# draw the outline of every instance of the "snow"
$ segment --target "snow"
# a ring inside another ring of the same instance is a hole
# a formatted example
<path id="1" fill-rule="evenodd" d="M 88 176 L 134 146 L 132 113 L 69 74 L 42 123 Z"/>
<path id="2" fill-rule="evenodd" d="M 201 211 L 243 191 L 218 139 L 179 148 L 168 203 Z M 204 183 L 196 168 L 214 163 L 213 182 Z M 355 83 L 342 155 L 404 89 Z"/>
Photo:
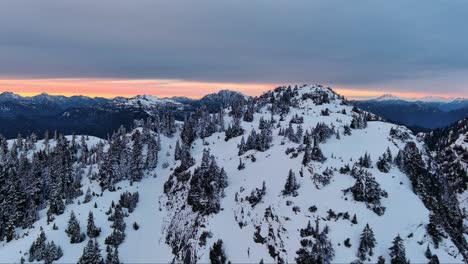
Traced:
<path id="1" fill-rule="evenodd" d="M 410 102 L 421 102 L 442 103 L 451 103 L 457 101 L 464 101 L 468 100 L 467 98 L 453 97 L 430 96 L 420 97 L 421 98 L 404 97 L 400 97 L 390 94 L 383 94 L 383 95 L 372 100 L 379 101 L 385 101 L 400 100 Z"/>
<path id="2" fill-rule="evenodd" d="M 445 240 L 439 249 L 434 249 L 424 227 L 428 222 L 428 211 L 420 200 L 413 192 L 408 177 L 393 165 L 389 173 L 382 173 L 374 167 L 369 170 L 389 196 L 381 201 L 387 210 L 383 216 L 379 216 L 366 207 L 364 203 L 354 201 L 352 197 L 341 192 L 355 183 L 353 177 L 335 171 L 332 183 L 318 190 L 310 179 L 310 173 L 304 169 L 304 177 L 299 177 L 302 155 L 293 159 L 285 154 L 286 148 L 299 146 L 277 135 L 279 128 L 274 128 L 272 148 L 264 152 L 249 151 L 241 156 L 246 166 L 245 170 L 238 171 L 237 145 L 242 137 L 237 137 L 225 142 L 223 133 L 216 133 L 205 139 L 207 146 L 198 138 L 194 143 L 191 152 L 197 163 L 194 167 L 199 166 L 204 148 L 209 148 L 220 166 L 226 170 L 229 183 L 221 202 L 222 212 L 206 217 L 205 226 L 199 228 L 198 235 L 207 230 L 214 235 L 207 240 L 206 247 L 199 247 L 197 253 L 200 263 L 209 263 L 209 249 L 215 241 L 222 238 L 228 259 L 234 263 L 257 263 L 262 259 L 267 263 L 276 261 L 269 255 L 267 245 L 255 243 L 253 237 L 256 227 L 260 227 L 262 236 L 266 237 L 271 227 L 277 240 L 267 242 L 274 243 L 276 248 L 285 250 L 280 254 L 293 264 L 300 245 L 299 229 L 306 227 L 308 221 L 314 222 L 318 217 L 322 228 L 327 224 L 330 228 L 329 236 L 335 250 L 334 263 L 348 263 L 355 260 L 360 235 L 367 222 L 373 228 L 378 243 L 371 261 L 375 263 L 381 254 L 389 264 L 388 250 L 394 237 L 399 233 L 404 240 L 407 256 L 414 263 L 427 263 L 424 253 L 427 245 L 431 245 L 432 252 L 437 254 L 442 263 L 463 263 L 461 255 L 451 256 L 457 251 L 450 240 Z M 27 251 L 40 232 L 38 227 L 44 227 L 48 241 L 54 241 L 63 248 L 64 255 L 58 262 L 76 262 L 88 240 L 72 245 L 64 232 L 71 210 L 76 214 L 81 226 L 81 231 L 85 231 L 88 212 L 93 211 L 96 225 L 102 228 L 102 233 L 97 239 L 105 256 L 104 238 L 112 232 L 105 213 L 113 200 L 117 202 L 121 193 L 125 191 L 139 191 L 140 199 L 135 211 L 125 218 L 127 224 L 125 241 L 119 248 L 121 262 L 146 263 L 170 263 L 173 258 L 172 250 L 164 241 L 174 213 L 165 203 L 167 199 L 162 187 L 176 165 L 172 155 L 178 134 L 171 138 L 161 137 L 162 148 L 159 154 L 159 166 L 140 182 L 130 185 L 128 181 L 120 182 L 116 192 L 105 191 L 102 195 L 94 196 L 90 203 L 77 205 L 84 197 L 77 198 L 74 204 L 68 205 L 64 214 L 57 216 L 55 222 L 60 230 L 52 230 L 52 225 L 46 225 L 45 210 L 41 211 L 41 218 L 32 229 L 19 231 L 22 238 L 10 242 L 0 241 L 0 262 L 18 262 L 22 254 Z M 352 131 L 350 136 L 342 135 L 343 125 L 350 123 L 352 106 L 340 105 L 341 99 L 333 99 L 330 104 L 314 105 L 308 100 L 301 102 L 299 108 L 292 108 L 282 125 L 286 125 L 294 114 L 304 116 L 303 130 L 314 128 L 318 122 L 334 125 L 341 133 L 341 139 L 331 138 L 320 146 L 327 159 L 323 164 L 314 161 L 311 166 L 315 172 L 320 172 L 327 168 L 339 168 L 346 164 L 352 164 L 365 153 L 369 153 L 373 162 L 389 147 L 394 157 L 406 142 L 388 137 L 391 127 L 407 131 L 404 127 L 382 122 L 369 122 L 366 129 Z M 301 186 L 296 197 L 285 197 L 281 195 L 289 169 L 293 170 Z M 261 203 L 252 208 L 248 202 L 235 201 L 236 192 L 241 199 L 249 195 L 251 190 L 261 187 L 264 180 L 267 188 L 266 194 Z M 339 212 L 348 212 L 352 217 L 355 213 L 359 222 L 355 225 L 345 219 L 325 221 L 329 209 Z M 241 122 L 246 134 L 257 128 L 260 117 L 271 118 L 265 107 L 255 114 L 253 123 Z M 96 193 L 101 193 L 98 183 L 83 177 L 83 192 L 89 187 Z M 331 92 L 326 87 L 306 86 L 301 89 L 300 93 L 319 91 Z M 145 96 L 138 99 L 144 104 L 153 104 L 167 99 Z M 264 218 L 264 213 L 269 206 L 279 221 Z M 106 141 L 95 137 L 89 137 L 88 147 Z M 409 132 L 413 140 L 421 150 L 425 146 Z M 247 225 L 240 228 L 236 217 L 243 218 Z M 349 249 L 343 245 L 345 238 L 350 238 L 352 245 Z M 326 108 L 331 110 L 330 116 L 323 116 L 319 113 Z M 36 143 L 36 151 L 45 147 L 42 140 Z M 292 212 L 292 206 L 299 206 L 301 211 L 297 213 Z M 319 209 L 312 214 L 308 208 L 314 205 Z M 141 226 L 136 232 L 132 227 L 134 221 Z M 257 159 L 254 163 L 247 157 L 253 153 Z M 165 169 L 160 165 L 167 161 L 171 166 Z M 230 122 L 231 118 L 226 115 L 225 122 Z M 346 110 L 347 115 L 341 113 L 342 108 Z M 288 206 L 285 201 L 291 201 L 292 205 Z M 279 120 L 279 116 L 275 114 L 274 119 Z M 49 146 L 55 145 L 52 139 Z M 172 156 L 165 156 L 168 151 Z"/>
<path id="3" fill-rule="evenodd" d="M 137 106 L 140 105 L 146 108 L 152 107 L 163 104 L 169 104 L 180 105 L 182 104 L 174 100 L 167 98 L 160 98 L 155 96 L 149 95 L 139 95 L 134 97 L 124 100 L 124 104 L 127 105 Z"/>

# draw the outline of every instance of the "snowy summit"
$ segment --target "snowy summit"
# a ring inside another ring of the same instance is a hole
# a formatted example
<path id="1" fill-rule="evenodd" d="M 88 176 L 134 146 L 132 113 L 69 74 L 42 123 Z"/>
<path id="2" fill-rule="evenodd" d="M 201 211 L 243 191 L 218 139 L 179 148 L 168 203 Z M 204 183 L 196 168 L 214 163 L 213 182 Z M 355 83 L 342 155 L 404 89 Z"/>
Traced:
<path id="1" fill-rule="evenodd" d="M 121 128 L 106 140 L 82 135 L 67 136 L 47 134 L 41 141 L 33 135 L 13 140 L 0 139 L 0 206 L 0 258 L 2 262 L 21 262 L 97 263 L 104 260 L 108 263 L 210 263 L 386 263 L 462 263 L 467 260 L 466 228 L 460 202 L 463 197 L 450 188 L 452 174 L 443 170 L 421 136 L 416 136 L 405 127 L 383 121 L 380 117 L 350 105 L 346 99 L 329 88 L 319 85 L 297 85 L 279 87 L 258 97 L 232 103 L 226 99 L 227 107 L 211 112 L 202 106 L 180 123 L 175 122 L 170 111 L 152 111 L 148 120 L 136 120 L 132 129 Z M 175 102 L 148 96 L 141 96 L 127 102 L 138 102 L 142 105 Z"/>

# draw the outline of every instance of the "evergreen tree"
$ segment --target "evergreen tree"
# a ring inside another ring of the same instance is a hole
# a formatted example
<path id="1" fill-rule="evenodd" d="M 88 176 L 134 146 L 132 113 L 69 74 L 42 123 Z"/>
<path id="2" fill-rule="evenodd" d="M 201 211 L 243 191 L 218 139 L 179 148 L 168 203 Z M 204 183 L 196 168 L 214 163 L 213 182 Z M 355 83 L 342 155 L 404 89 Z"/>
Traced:
<path id="1" fill-rule="evenodd" d="M 376 242 L 373 231 L 369 226 L 367 223 L 364 229 L 361 234 L 360 242 L 358 250 L 358 254 L 357 254 L 360 260 L 365 261 L 366 259 L 367 253 L 369 256 L 373 256 L 373 248 L 375 247 L 376 243 Z"/>
<path id="2" fill-rule="evenodd" d="M 393 159 L 392 153 L 389 147 L 387 147 L 386 154 L 387 161 L 388 163 L 392 163 Z"/>
<path id="3" fill-rule="evenodd" d="M 241 157 L 239 160 L 239 164 L 237 168 L 239 169 L 237 170 L 243 170 L 245 168 L 245 164 L 243 163 Z"/>
<path id="4" fill-rule="evenodd" d="M 194 211 L 199 211 L 203 214 L 217 213 L 220 209 L 220 200 L 224 193 L 224 188 L 227 187 L 227 176 L 224 169 L 218 167 L 214 156 L 210 155 L 209 150 L 204 150 L 201 165 L 195 169 L 190 182 L 190 189 L 189 189 L 187 201 Z"/>
<path id="5" fill-rule="evenodd" d="M 428 263 L 429 264 L 440 264 L 440 262 L 437 255 L 435 253 L 434 256 L 433 254 L 431 258 Z"/>
<path id="6" fill-rule="evenodd" d="M 83 203 L 87 203 L 91 201 L 93 197 L 92 198 L 91 190 L 88 186 L 83 202 Z"/>
<path id="7" fill-rule="evenodd" d="M 427 259 L 431 259 L 432 257 L 432 253 L 429 247 L 429 245 L 427 245 L 427 248 L 425 252 L 425 256 Z"/>
<path id="8" fill-rule="evenodd" d="M 301 236 L 304 238 L 301 241 L 301 248 L 297 252 L 296 262 L 299 264 L 320 264 L 331 263 L 335 255 L 333 247 L 328 237 L 329 228 L 327 226 L 320 232 L 318 219 L 316 222 L 316 226 L 315 230 L 308 232 L 301 232 Z M 314 242 L 307 236 L 312 236 L 315 238 L 315 242 Z"/>
<path id="9" fill-rule="evenodd" d="M 322 152 L 318 145 L 317 140 L 314 140 L 314 145 L 311 152 L 311 159 L 315 161 L 322 162 L 324 162 L 326 159 L 322 153 Z"/>
<path id="10" fill-rule="evenodd" d="M 385 152 L 378 160 L 376 164 L 379 171 L 386 173 L 388 173 L 390 169 L 390 167 L 388 163 L 387 155 Z"/>
<path id="11" fill-rule="evenodd" d="M 159 134 L 157 137 L 150 135 L 149 134 L 147 141 L 147 151 L 145 165 L 147 169 L 155 169 L 157 166 L 158 160 L 159 142 L 158 144 Z"/>
<path id="12" fill-rule="evenodd" d="M 131 182 L 139 181 L 142 179 L 143 175 L 143 163 L 142 148 L 141 135 L 139 131 L 140 130 L 136 130 L 132 137 L 133 141 L 130 170 L 131 174 Z"/>
<path id="13" fill-rule="evenodd" d="M 347 125 L 346 125 L 342 128 L 344 128 L 343 134 L 345 135 L 349 135 L 347 136 L 351 135 L 351 130 L 349 126 Z"/>
<path id="14" fill-rule="evenodd" d="M 383 256 L 379 256 L 378 259 L 377 264 L 385 264 L 385 258 Z"/>
<path id="15" fill-rule="evenodd" d="M 73 211 L 71 211 L 70 217 L 68 222 L 68 226 L 66 230 L 65 231 L 70 238 L 70 243 L 74 244 L 75 243 L 81 243 L 85 238 L 85 234 L 80 231 L 80 226 L 78 221 Z"/>
<path id="16" fill-rule="evenodd" d="M 353 223 L 351 224 L 357 224 L 358 223 L 357 218 L 355 213 L 354 215 L 351 222 Z"/>
<path id="17" fill-rule="evenodd" d="M 402 238 L 398 234 L 394 239 L 392 243 L 392 247 L 388 248 L 390 249 L 391 263 L 392 264 L 408 264 L 409 262 L 406 258 L 405 248 L 403 242 Z"/>
<path id="18" fill-rule="evenodd" d="M 46 255 L 46 238 L 45 234 L 43 230 L 41 230 L 41 232 L 37 239 L 33 242 L 29 250 L 29 256 L 28 260 L 29 262 L 40 261 L 44 260 L 44 259 Z"/>
<path id="19" fill-rule="evenodd" d="M 174 159 L 177 160 L 175 161 L 180 160 L 181 154 L 181 148 L 179 142 L 179 140 L 178 139 L 175 146 L 174 155 Z"/>
<path id="20" fill-rule="evenodd" d="M 223 246 L 223 242 L 222 240 L 218 240 L 218 241 L 214 243 L 212 247 L 210 249 L 209 255 L 211 264 L 225 264 L 227 261 Z"/>
<path id="21" fill-rule="evenodd" d="M 47 244 L 46 247 L 46 253 L 44 258 L 44 262 L 45 264 L 49 264 L 54 263 L 52 262 L 58 260 L 63 256 L 63 252 L 60 246 L 56 246 L 53 240 L 52 242 Z"/>
<path id="22" fill-rule="evenodd" d="M 308 142 L 304 150 L 304 154 L 302 162 L 303 165 L 306 166 L 312 161 L 312 148 L 310 143 Z"/>
<path id="23" fill-rule="evenodd" d="M 297 182 L 294 172 L 290 169 L 289 172 L 286 183 L 285 184 L 283 192 L 282 190 L 283 195 L 287 196 L 291 195 L 295 197 L 296 196 L 298 195 L 297 190 L 298 190 L 300 186 Z"/>
<path id="24" fill-rule="evenodd" d="M 101 255 L 99 246 L 98 242 L 94 239 L 89 239 L 87 245 L 84 247 L 82 256 L 78 259 L 78 264 L 102 264 L 105 262 L 104 261 Z"/>
<path id="25" fill-rule="evenodd" d="M 240 156 L 246 152 L 246 145 L 244 137 L 243 138 L 242 136 L 241 141 L 238 147 L 239 151 L 238 152 L 238 156 Z"/>
<path id="26" fill-rule="evenodd" d="M 88 217 L 87 230 L 87 234 L 89 238 L 94 238 L 98 237 L 101 231 L 101 228 L 96 227 L 95 222 L 94 224 L 94 219 L 92 211 L 90 211 Z"/>

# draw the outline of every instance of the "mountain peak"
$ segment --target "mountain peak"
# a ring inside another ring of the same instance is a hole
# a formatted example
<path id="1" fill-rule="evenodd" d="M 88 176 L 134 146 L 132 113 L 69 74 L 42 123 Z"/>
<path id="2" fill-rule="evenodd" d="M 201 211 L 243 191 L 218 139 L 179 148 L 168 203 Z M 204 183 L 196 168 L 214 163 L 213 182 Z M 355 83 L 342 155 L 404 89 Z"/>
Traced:
<path id="1" fill-rule="evenodd" d="M 386 93 L 388 94 L 383 94 L 383 95 L 373 100 L 379 101 L 394 100 L 401 100 L 403 99 L 392 94 Z"/>
<path id="2" fill-rule="evenodd" d="M 4 100 L 7 99 L 17 99 L 21 98 L 21 96 L 12 92 L 7 91 L 0 93 L 0 98 Z"/>

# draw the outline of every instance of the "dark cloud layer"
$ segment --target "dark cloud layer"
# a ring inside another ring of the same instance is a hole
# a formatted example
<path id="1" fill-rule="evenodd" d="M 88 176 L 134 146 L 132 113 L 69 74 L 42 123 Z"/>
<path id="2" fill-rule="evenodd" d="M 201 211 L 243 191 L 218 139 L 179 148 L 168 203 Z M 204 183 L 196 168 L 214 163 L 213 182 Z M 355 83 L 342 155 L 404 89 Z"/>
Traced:
<path id="1" fill-rule="evenodd" d="M 408 85 L 397 85 L 408 80 L 417 91 L 452 89 L 465 93 L 468 69 L 468 17 L 468 1 L 462 0 L 400 0 L 388 1 L 368 0 L 348 1 L 320 0 L 288 1 L 284 0 L 246 1 L 192 1 L 127 0 L 31 1 L 0 1 L 0 75 L 18 77 L 95 77 L 180 79 L 225 82 L 322 82 L 348 86 L 384 86 L 405 90 Z M 432 88 L 428 87 L 427 79 L 435 79 Z M 413 80 L 426 80 L 419 83 Z"/>

